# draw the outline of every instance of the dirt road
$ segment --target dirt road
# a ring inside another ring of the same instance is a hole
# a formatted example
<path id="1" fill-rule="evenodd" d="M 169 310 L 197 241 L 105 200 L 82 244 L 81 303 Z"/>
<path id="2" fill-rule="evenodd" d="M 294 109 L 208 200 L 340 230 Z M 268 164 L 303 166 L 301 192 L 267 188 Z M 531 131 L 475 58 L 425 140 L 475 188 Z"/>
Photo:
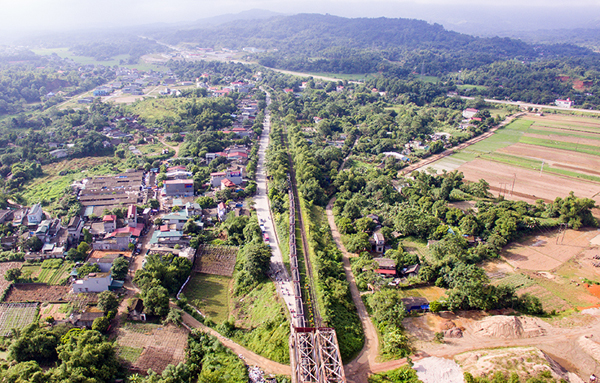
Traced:
<path id="1" fill-rule="evenodd" d="M 166 141 L 158 136 L 155 137 L 162 143 L 162 144 L 175 151 L 175 156 L 172 158 L 177 158 L 179 155 L 179 151 L 180 145 L 174 146 L 167 144 Z"/>
<path id="2" fill-rule="evenodd" d="M 342 253 L 344 269 L 346 277 L 350 284 L 350 289 L 353 301 L 356 307 L 363 329 L 365 336 L 365 344 L 357 357 L 345 366 L 345 374 L 349 383 L 367 383 L 367 378 L 373 367 L 377 364 L 376 361 L 379 351 L 379 346 L 377 332 L 368 314 L 365 306 L 362 300 L 351 269 L 349 258 L 355 256 L 347 251 L 341 241 L 340 235 L 334 220 L 332 209 L 335 198 L 330 200 L 326 208 L 326 213 L 334 241 Z M 389 368 L 396 368 L 395 365 Z M 401 362 L 398 367 L 403 364 Z"/>
<path id="3" fill-rule="evenodd" d="M 252 366 L 259 366 L 264 372 L 279 375 L 291 375 L 291 367 L 272 361 L 244 348 L 244 347 L 223 336 L 211 328 L 204 325 L 187 313 L 182 313 L 182 319 L 184 324 L 191 328 L 195 328 L 212 335 L 219 339 L 221 343 L 243 359 L 246 364 Z"/>

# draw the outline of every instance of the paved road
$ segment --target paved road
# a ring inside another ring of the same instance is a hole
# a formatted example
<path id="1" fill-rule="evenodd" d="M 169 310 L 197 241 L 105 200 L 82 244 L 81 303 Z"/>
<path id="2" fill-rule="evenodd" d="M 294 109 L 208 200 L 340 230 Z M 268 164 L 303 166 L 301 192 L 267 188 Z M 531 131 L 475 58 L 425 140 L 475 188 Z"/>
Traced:
<path id="1" fill-rule="evenodd" d="M 541 108 L 545 109 L 558 110 L 572 112 L 582 112 L 600 114 L 600 110 L 583 109 L 575 108 L 568 108 L 549 105 L 536 104 L 528 103 L 517 101 L 510 101 L 490 99 L 484 99 L 485 102 L 492 103 L 511 105 L 523 107 Z M 474 97 L 460 96 L 463 99 L 472 100 L 476 98 Z"/>
<path id="2" fill-rule="evenodd" d="M 265 121 L 263 131 L 259 141 L 258 161 L 256 174 L 257 188 L 257 192 L 254 199 L 256 212 L 260 223 L 264 224 L 266 230 L 265 231 L 269 237 L 269 243 L 272 252 L 271 263 L 271 276 L 276 285 L 277 290 L 279 294 L 283 299 L 293 319 L 295 316 L 295 301 L 291 279 L 283 262 L 281 251 L 279 245 L 286 246 L 288 244 L 280 244 L 276 235 L 275 228 L 271 213 L 267 192 L 267 188 L 266 169 L 265 165 L 266 159 L 266 150 L 269 144 L 270 124 L 270 113 L 267 111 L 265 115 Z M 271 104 L 270 96 L 267 92 L 267 104 Z M 295 319 L 293 324 L 297 325 Z"/>

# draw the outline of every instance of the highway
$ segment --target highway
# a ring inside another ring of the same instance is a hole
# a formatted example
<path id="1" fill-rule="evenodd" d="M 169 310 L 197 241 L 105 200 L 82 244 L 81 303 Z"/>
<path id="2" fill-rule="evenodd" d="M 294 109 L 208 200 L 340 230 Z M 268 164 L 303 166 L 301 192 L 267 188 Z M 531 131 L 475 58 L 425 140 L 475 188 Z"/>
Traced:
<path id="1" fill-rule="evenodd" d="M 568 108 L 549 105 L 535 104 L 518 101 L 512 101 L 489 99 L 484 99 L 484 101 L 488 103 L 492 103 L 510 105 L 518 106 L 528 108 L 540 108 L 547 109 L 564 111 L 573 112 L 582 112 L 589 113 L 600 114 L 600 110 L 583 109 L 575 108 Z M 472 100 L 476 99 L 475 97 L 459 96 L 463 99 L 468 100 Z"/>

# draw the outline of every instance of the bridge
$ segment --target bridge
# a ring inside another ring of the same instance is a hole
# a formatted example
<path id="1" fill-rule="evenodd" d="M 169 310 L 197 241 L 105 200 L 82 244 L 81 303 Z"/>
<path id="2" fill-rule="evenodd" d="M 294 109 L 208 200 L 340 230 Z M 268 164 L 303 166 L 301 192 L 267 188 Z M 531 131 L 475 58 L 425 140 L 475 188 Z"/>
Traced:
<path id="1" fill-rule="evenodd" d="M 292 383 L 341 383 L 346 381 L 335 330 L 327 327 L 319 327 L 320 319 L 312 289 L 312 273 L 308 270 L 311 266 L 308 256 L 307 243 L 301 222 L 299 222 L 303 238 L 304 259 L 307 270 L 307 276 L 311 279 L 307 285 L 307 293 L 311 298 L 308 311 L 303 301 L 297 254 L 296 241 L 296 200 L 294 190 L 295 182 L 293 173 L 288 177 L 289 191 L 290 230 L 289 237 L 291 277 L 296 306 L 292 316 L 292 321 L 289 346 L 292 371 Z M 316 327 L 306 327 L 306 324 L 316 323 Z"/>

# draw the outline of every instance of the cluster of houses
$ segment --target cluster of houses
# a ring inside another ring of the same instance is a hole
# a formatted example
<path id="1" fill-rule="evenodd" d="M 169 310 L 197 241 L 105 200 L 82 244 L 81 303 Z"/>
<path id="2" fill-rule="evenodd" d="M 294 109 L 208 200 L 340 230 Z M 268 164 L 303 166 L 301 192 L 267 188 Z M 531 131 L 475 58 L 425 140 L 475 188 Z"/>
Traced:
<path id="1" fill-rule="evenodd" d="M 116 72 L 117 80 L 107 84 L 98 87 L 92 91 L 94 97 L 110 96 L 115 91 L 120 90 L 122 94 L 140 95 L 144 94 L 143 89 L 150 86 L 154 86 L 163 85 L 167 86 L 177 84 L 178 82 L 176 75 L 169 71 L 165 72 L 159 72 L 150 70 L 145 72 L 132 68 L 119 67 Z M 81 98 L 77 101 L 82 104 L 94 102 L 92 97 Z"/>

